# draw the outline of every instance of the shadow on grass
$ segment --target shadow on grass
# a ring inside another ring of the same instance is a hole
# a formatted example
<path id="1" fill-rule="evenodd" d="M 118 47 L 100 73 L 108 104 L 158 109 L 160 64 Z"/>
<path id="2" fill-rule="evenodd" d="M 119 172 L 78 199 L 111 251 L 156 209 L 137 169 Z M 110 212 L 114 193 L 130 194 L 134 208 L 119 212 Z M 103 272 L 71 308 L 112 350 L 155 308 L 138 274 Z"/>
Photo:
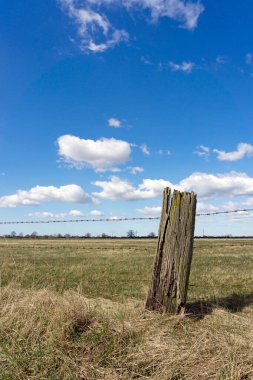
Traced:
<path id="1" fill-rule="evenodd" d="M 241 312 L 246 306 L 253 304 L 253 293 L 247 294 L 237 294 L 235 293 L 231 295 L 226 297 L 217 298 L 213 300 L 202 301 L 198 301 L 191 303 L 186 304 L 186 308 L 185 310 L 188 317 L 197 320 L 203 319 L 207 315 L 211 314 L 214 308 L 221 307 L 233 313 L 237 312 Z"/>

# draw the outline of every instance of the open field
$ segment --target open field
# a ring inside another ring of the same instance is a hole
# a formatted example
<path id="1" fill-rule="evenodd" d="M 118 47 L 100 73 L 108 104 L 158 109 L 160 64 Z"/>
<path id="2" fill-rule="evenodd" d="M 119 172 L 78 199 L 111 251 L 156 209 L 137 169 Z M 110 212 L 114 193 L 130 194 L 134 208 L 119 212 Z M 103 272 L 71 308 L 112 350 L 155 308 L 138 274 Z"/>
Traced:
<path id="1" fill-rule="evenodd" d="M 95 239 L 52 240 L 0 239 L 1 292 L 0 297 L 0 379 L 88 379 L 150 379 L 154 380 L 209 379 L 245 380 L 253 377 L 253 239 L 206 239 L 196 240 L 190 281 L 187 314 L 183 316 L 164 316 L 144 311 L 144 303 L 149 282 L 156 244 L 156 240 L 121 239 L 123 240 Z"/>

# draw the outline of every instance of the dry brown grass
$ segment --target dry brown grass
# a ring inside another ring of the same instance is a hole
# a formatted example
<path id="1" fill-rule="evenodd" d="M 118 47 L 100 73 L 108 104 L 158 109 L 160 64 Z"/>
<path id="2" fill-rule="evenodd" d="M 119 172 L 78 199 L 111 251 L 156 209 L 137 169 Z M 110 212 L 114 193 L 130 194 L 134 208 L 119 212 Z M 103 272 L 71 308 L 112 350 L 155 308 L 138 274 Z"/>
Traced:
<path id="1" fill-rule="evenodd" d="M 67 291 L 62 294 L 49 290 L 32 290 L 9 286 L 1 289 L 0 304 L 0 380 L 60 379 L 109 380 L 145 379 L 156 380 L 200 380 L 204 379 L 231 380 L 240 380 L 253 379 L 253 308 L 250 302 L 242 306 L 240 313 L 236 313 L 214 306 L 192 305 L 188 315 L 174 316 L 162 315 L 143 311 L 143 302 L 131 301 L 125 304 L 102 299 L 88 299 L 75 291 Z"/>
<path id="2" fill-rule="evenodd" d="M 13 240 L 0 240 L 0 380 L 123 380 L 138 379 L 161 380 L 249 380 L 253 378 L 253 239 L 203 239 L 195 241 L 194 253 L 189 290 L 189 304 L 184 315 L 176 317 L 143 311 L 155 250 L 155 240 L 92 240 Z"/>

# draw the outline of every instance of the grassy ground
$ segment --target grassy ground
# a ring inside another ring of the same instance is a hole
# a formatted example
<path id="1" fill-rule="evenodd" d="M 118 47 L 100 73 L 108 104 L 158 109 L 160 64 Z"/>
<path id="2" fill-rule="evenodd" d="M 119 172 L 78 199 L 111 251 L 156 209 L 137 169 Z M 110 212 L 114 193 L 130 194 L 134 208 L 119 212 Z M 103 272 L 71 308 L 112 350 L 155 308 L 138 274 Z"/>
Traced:
<path id="1" fill-rule="evenodd" d="M 145 311 L 143 306 L 149 282 L 156 242 L 152 240 L 127 239 L 123 240 L 30 240 L 0 239 L 1 292 L 0 297 L 0 380 L 39 379 L 81 379 L 85 380 L 102 379 L 141 379 L 164 380 L 197 379 L 240 380 L 253 379 L 253 239 L 206 239 L 196 240 L 190 281 L 187 314 L 183 316 L 165 316 Z"/>

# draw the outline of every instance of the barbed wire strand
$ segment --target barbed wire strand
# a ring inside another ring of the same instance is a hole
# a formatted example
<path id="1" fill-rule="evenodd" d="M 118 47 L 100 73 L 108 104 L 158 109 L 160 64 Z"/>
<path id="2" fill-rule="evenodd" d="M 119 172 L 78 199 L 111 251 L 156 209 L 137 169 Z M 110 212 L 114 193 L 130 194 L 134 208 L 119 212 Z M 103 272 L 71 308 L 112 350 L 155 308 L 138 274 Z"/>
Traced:
<path id="1" fill-rule="evenodd" d="M 50 220 L 42 221 L 44 220 L 34 221 L 0 221 L 0 224 L 37 224 L 58 223 L 70 223 L 91 222 L 117 222 L 124 221 L 145 220 L 157 220 L 161 218 L 159 217 L 133 217 L 131 218 L 110 218 L 90 219 L 77 219 L 57 220 Z"/>
<path id="2" fill-rule="evenodd" d="M 242 212 L 249 212 L 253 211 L 253 208 L 249 208 L 247 209 L 238 209 L 234 210 L 220 211 L 213 212 L 201 213 L 197 213 L 196 216 L 208 216 L 224 214 L 228 214 Z"/>
<path id="3" fill-rule="evenodd" d="M 27 221 L 0 221 L 0 225 L 19 224 L 39 224 L 62 223 L 72 223 L 95 222 L 112 222 L 133 221 L 156 220 L 160 220 L 160 217 L 126 217 L 124 218 L 110 218 L 88 219 L 70 219 L 58 220 L 37 220 L 39 221 L 34 220 L 30 221 L 26 220 Z M 229 214 L 243 212 L 248 212 L 253 211 L 253 208 L 250 208 L 246 209 L 239 209 L 223 211 L 218 211 L 203 213 L 197 213 L 196 215 L 197 217 L 202 216 L 213 216 L 225 214 Z"/>

